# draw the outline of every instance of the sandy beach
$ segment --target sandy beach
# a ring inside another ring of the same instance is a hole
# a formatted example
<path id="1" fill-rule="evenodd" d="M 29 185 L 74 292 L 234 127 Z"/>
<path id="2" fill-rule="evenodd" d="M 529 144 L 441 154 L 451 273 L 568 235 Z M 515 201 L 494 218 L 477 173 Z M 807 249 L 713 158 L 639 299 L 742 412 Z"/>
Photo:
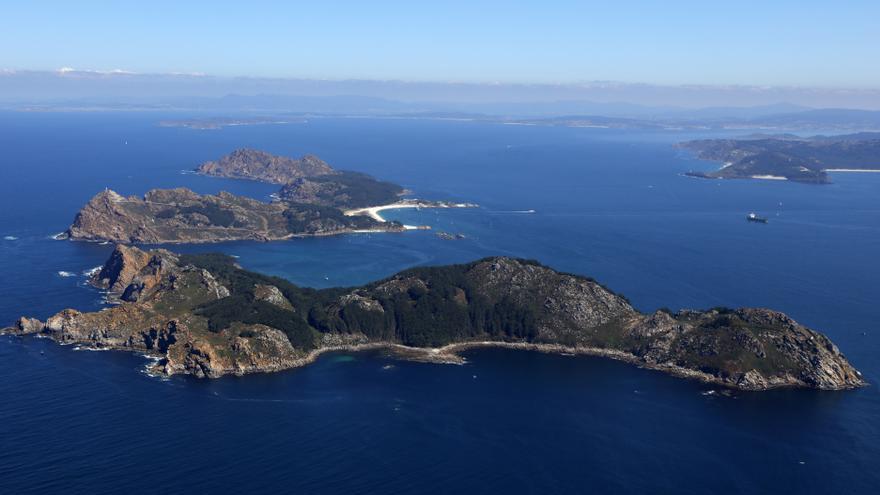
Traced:
<path id="1" fill-rule="evenodd" d="M 390 204 L 349 210 L 345 211 L 343 215 L 350 216 L 358 216 L 362 215 L 367 216 L 379 222 L 387 222 L 379 213 L 385 210 L 408 208 L 468 208 L 475 207 L 478 205 L 467 203 L 458 203 L 432 202 L 416 200 L 404 200 Z M 420 226 L 404 225 L 404 228 L 408 230 L 428 229 L 431 227 L 425 226 Z"/>
<path id="2" fill-rule="evenodd" d="M 752 175 L 751 177 L 752 179 L 769 180 L 788 180 L 787 178 L 782 176 L 766 175 Z"/>

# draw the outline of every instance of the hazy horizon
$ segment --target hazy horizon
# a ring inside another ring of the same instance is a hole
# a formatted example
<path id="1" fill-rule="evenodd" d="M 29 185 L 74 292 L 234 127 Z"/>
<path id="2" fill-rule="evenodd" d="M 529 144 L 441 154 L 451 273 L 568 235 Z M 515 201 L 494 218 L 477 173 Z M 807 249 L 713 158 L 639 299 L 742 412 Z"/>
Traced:
<path id="1" fill-rule="evenodd" d="M 132 104 L 179 102 L 191 98 L 217 98 L 267 96 L 316 97 L 356 97 L 382 99 L 389 102 L 475 105 L 472 112 L 481 113 L 480 105 L 505 104 L 560 104 L 559 114 L 565 114 L 565 103 L 595 104 L 599 113 L 618 114 L 717 108 L 779 107 L 779 113 L 810 108 L 837 108 L 880 110 L 880 89 L 829 88 L 817 87 L 724 85 L 674 85 L 638 84 L 608 81 L 595 81 L 576 84 L 531 84 L 349 79 L 327 80 L 300 78 L 229 77 L 201 74 L 139 73 L 120 69 L 102 70 L 64 68 L 50 71 L 0 69 L 0 102 L 8 104 L 36 104 L 62 101 L 75 102 L 108 102 Z"/>
<path id="2" fill-rule="evenodd" d="M 166 102 L 169 98 L 277 95 L 312 97 L 359 96 L 405 102 L 487 103 L 580 102 L 625 104 L 668 108 L 743 107 L 773 105 L 880 110 L 880 66 L 869 63 L 880 40 L 874 21 L 880 17 L 880 3 L 855 0 L 844 9 L 819 1 L 738 2 L 728 5 L 691 1 L 665 2 L 623 0 L 615 3 L 561 0 L 537 6 L 494 1 L 412 6 L 404 2 L 336 2 L 332 5 L 261 0 L 244 5 L 225 2 L 200 3 L 159 1 L 145 4 L 45 1 L 39 9 L 25 3 L 6 5 L 0 23 L 0 44 L 11 48 L 0 55 L 0 101 L 33 103 L 51 100 L 98 99 L 127 103 Z"/>

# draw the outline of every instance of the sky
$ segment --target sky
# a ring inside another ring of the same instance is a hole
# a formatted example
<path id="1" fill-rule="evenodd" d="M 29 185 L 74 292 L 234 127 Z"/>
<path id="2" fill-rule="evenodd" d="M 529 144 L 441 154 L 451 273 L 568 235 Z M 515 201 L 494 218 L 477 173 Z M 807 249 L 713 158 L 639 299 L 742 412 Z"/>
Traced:
<path id="1" fill-rule="evenodd" d="M 290 1 L 113 1 L 0 1 L 0 71 L 117 70 L 157 74 L 179 73 L 234 77 L 320 79 L 352 79 L 517 84 L 569 84 L 596 80 L 666 85 L 734 85 L 880 89 L 880 1 L 747 0 L 729 1 L 512 1 Z"/>

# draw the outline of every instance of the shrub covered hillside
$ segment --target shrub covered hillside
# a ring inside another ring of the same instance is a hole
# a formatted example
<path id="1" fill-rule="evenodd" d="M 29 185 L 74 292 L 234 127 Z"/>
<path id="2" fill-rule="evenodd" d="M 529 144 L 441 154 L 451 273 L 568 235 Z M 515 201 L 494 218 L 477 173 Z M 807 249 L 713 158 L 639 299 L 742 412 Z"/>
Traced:
<path id="1" fill-rule="evenodd" d="M 315 357 L 310 351 L 364 343 L 408 345 L 426 360 L 449 358 L 454 348 L 436 349 L 446 344 L 484 341 L 550 345 L 549 349 L 597 353 L 686 376 L 745 389 L 758 390 L 782 386 L 802 386 L 827 389 L 850 388 L 865 382 L 828 338 L 773 310 L 716 308 L 705 311 L 659 311 L 647 316 L 633 309 L 627 300 L 589 278 L 557 272 L 534 261 L 497 257 L 456 265 L 414 268 L 361 287 L 317 290 L 299 287 L 283 279 L 242 270 L 229 256 L 213 254 L 179 255 L 162 249 L 148 252 L 119 244 L 106 264 L 90 282 L 117 294 L 122 304 L 89 314 L 67 309 L 43 321 L 24 317 L 3 332 L 18 334 L 38 333 L 58 341 L 107 348 L 131 349 L 161 356 L 156 367 L 166 374 L 185 373 L 208 377 L 283 369 L 302 365 Z"/>

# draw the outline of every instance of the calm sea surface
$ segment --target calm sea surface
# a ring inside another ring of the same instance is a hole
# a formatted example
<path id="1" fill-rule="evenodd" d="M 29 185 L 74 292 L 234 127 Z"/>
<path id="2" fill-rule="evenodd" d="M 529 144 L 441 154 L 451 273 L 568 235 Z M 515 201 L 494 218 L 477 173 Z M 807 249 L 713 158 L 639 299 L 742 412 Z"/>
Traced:
<path id="1" fill-rule="evenodd" d="M 379 353 L 329 354 L 307 368 L 274 374 L 207 380 L 179 377 L 163 380 L 144 375 L 144 358 L 121 352 L 86 352 L 34 338 L 0 337 L 0 493 L 241 493 L 270 491 L 311 493 L 877 493 L 880 488 L 880 261 L 880 174 L 835 174 L 833 186 L 813 186 L 773 181 L 707 181 L 681 177 L 681 171 L 715 168 L 671 146 L 691 134 L 501 125 L 458 121 L 315 119 L 303 124 L 251 126 L 208 131 L 158 127 L 159 114 L 0 114 L 0 326 L 24 314 L 44 318 L 65 307 L 99 310 L 102 294 L 84 285 L 82 272 L 103 263 L 113 246 L 50 240 L 94 193 L 108 187 L 124 194 L 142 194 L 150 188 L 185 186 L 206 194 L 224 190 L 266 200 L 275 186 L 180 173 L 241 146 L 283 154 L 316 153 L 338 168 L 362 171 L 402 184 L 423 198 L 473 201 L 482 206 L 469 211 L 397 210 L 387 217 L 467 236 L 450 242 L 429 231 L 353 235 L 272 243 L 245 242 L 172 248 L 183 251 L 220 251 L 236 255 L 243 266 L 313 287 L 362 284 L 411 266 L 468 261 L 493 254 L 534 258 L 557 269 L 591 276 L 625 295 L 641 310 L 741 306 L 772 306 L 829 335 L 873 386 L 851 392 L 777 391 L 719 396 L 707 386 L 599 358 L 556 356 L 506 350 L 474 350 L 464 367 L 397 362 Z M 771 218 L 768 225 L 748 224 L 743 217 L 752 210 Z"/>

